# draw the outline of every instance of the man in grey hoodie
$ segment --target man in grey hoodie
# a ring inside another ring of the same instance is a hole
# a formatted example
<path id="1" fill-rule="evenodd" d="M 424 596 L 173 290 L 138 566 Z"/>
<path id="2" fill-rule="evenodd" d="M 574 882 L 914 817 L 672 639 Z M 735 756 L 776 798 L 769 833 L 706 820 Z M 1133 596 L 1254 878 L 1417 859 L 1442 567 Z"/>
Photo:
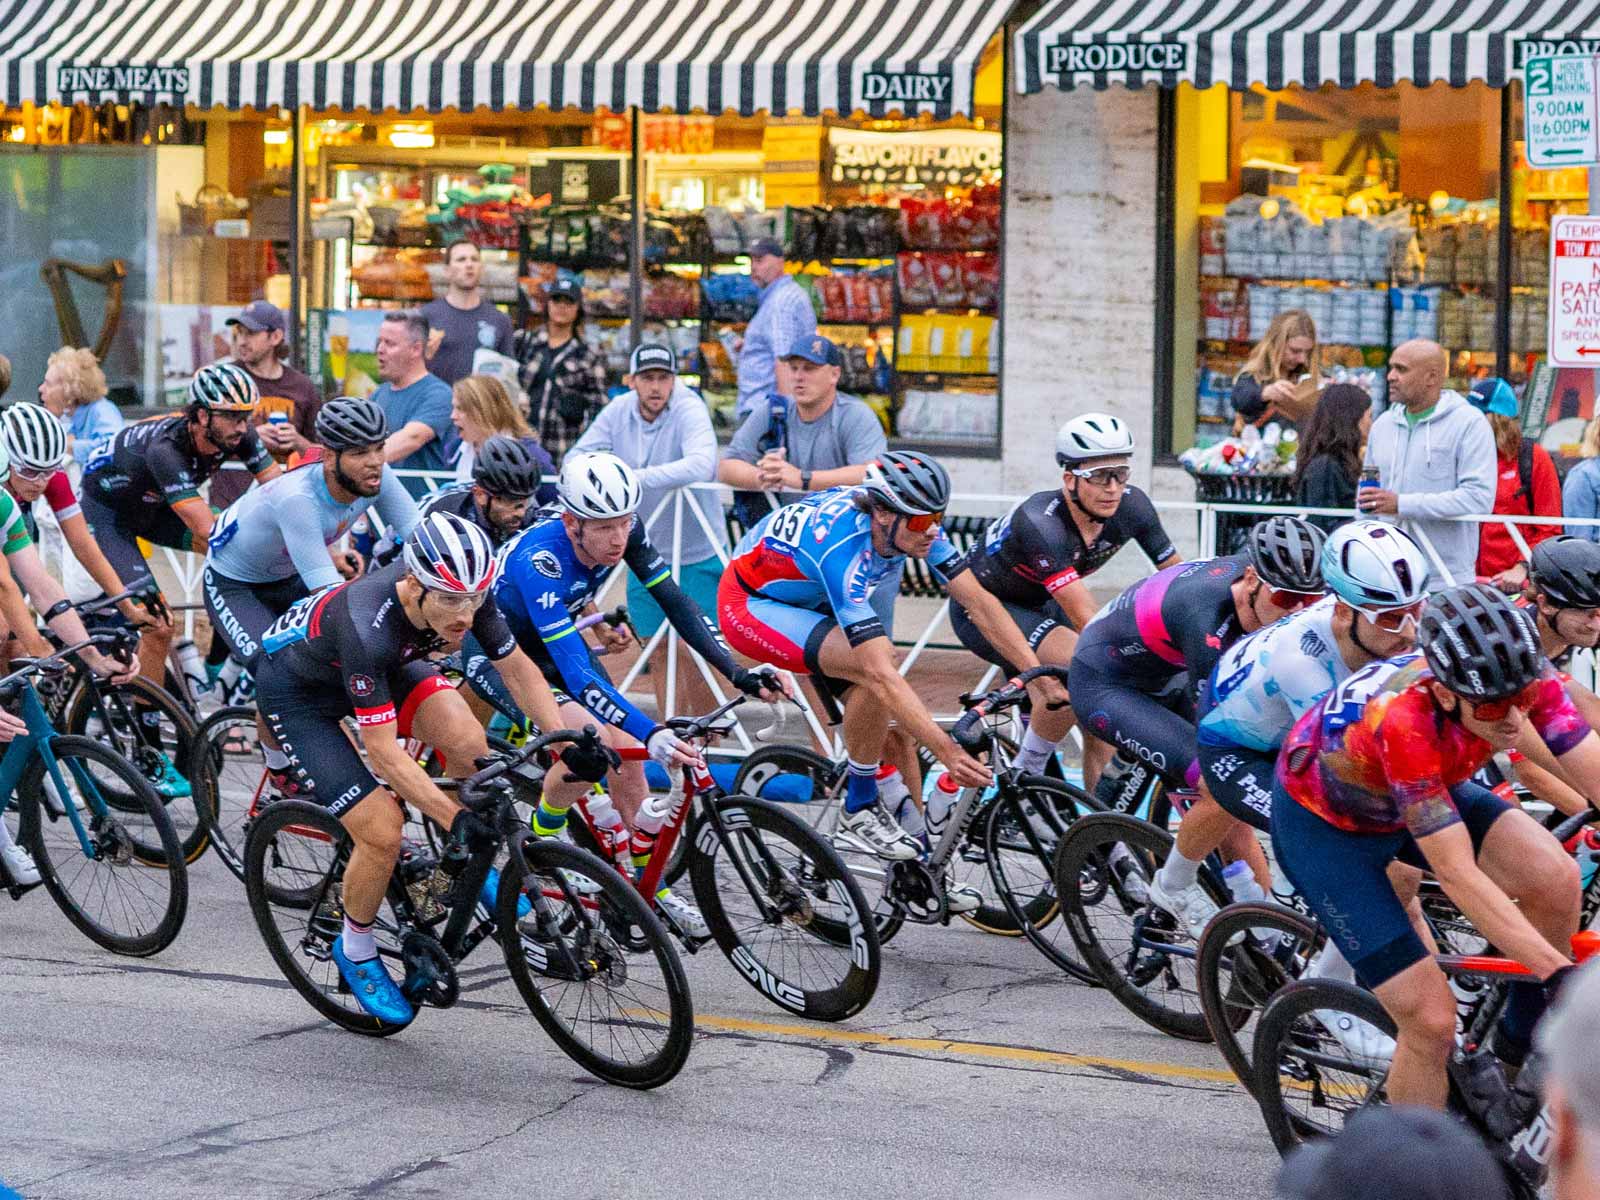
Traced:
<path id="1" fill-rule="evenodd" d="M 1451 577 L 1446 580 L 1435 565 L 1429 579 L 1430 589 L 1473 581 L 1479 541 L 1479 525 L 1442 519 L 1463 514 L 1487 514 L 1493 512 L 1496 482 L 1496 450 L 1492 431 L 1484 415 L 1455 392 L 1443 389 L 1448 363 L 1446 352 L 1436 343 L 1421 339 L 1406 342 L 1392 351 L 1388 376 L 1390 406 L 1372 423 L 1363 463 L 1379 469 L 1379 488 L 1361 488 L 1356 501 L 1363 512 L 1397 518 L 1401 528 L 1435 551 Z"/>
<path id="2" fill-rule="evenodd" d="M 658 343 L 641 343 L 631 354 L 628 381 L 632 389 L 608 402 L 568 452 L 608 451 L 636 470 L 643 490 L 639 511 L 652 544 L 671 560 L 676 545 L 679 583 L 708 615 L 717 613 L 716 592 L 723 569 L 727 543 L 722 504 L 714 490 L 683 491 L 681 505 L 673 493 L 689 484 L 715 480 L 717 465 L 717 443 L 705 401 L 677 378 L 674 351 Z M 704 713 L 717 704 L 686 652 L 680 651 L 676 677 L 682 682 L 677 713 Z M 659 606 L 629 573 L 626 597 L 633 623 L 642 637 L 650 638 L 665 620 Z M 665 705 L 666 640 L 651 659 L 651 676 L 659 703 Z"/>

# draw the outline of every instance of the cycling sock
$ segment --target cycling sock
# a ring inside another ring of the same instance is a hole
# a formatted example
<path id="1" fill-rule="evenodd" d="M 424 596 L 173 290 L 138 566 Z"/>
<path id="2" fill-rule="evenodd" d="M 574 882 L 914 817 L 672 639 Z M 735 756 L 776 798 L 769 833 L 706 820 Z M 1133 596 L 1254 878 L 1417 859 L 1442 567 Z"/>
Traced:
<path id="1" fill-rule="evenodd" d="M 1336 943 L 1330 939 L 1322 950 L 1314 958 L 1308 966 L 1306 974 L 1310 977 L 1351 983 L 1355 982 L 1354 971 L 1339 949 Z"/>
<path id="2" fill-rule="evenodd" d="M 892 764 L 884 764 L 877 773 L 876 778 L 879 797 L 890 812 L 894 813 L 910 793 L 909 786 L 899 769 Z"/>
<path id="3" fill-rule="evenodd" d="M 286 771 L 290 764 L 288 756 L 281 750 L 263 746 L 262 750 L 266 768 L 270 771 L 279 772 Z"/>
<path id="4" fill-rule="evenodd" d="M 226 659 L 213 663 L 208 660 L 205 664 L 205 668 L 208 684 L 214 685 L 220 676 Z"/>
<path id="5" fill-rule="evenodd" d="M 1056 744 L 1039 736 L 1031 724 L 1024 733 L 1016 763 L 1023 771 L 1033 774 L 1041 773 L 1056 748 Z"/>
<path id="6" fill-rule="evenodd" d="M 637 828 L 633 833 L 629 843 L 631 859 L 637 879 L 648 865 L 652 855 L 656 839 L 654 833 Z"/>
<path id="7" fill-rule="evenodd" d="M 567 809 L 554 809 L 542 798 L 534 813 L 532 825 L 533 831 L 540 837 L 550 837 L 560 833 L 567 826 L 568 814 Z"/>
<path id="8" fill-rule="evenodd" d="M 1507 985 L 1507 1001 L 1497 1027 L 1497 1053 L 1509 1049 L 1514 1057 L 1517 1052 L 1525 1053 L 1531 1042 L 1534 1029 L 1547 1006 L 1543 984 L 1539 982 L 1520 982 Z"/>
<path id="9" fill-rule="evenodd" d="M 853 759 L 848 759 L 848 771 L 845 809 L 846 813 L 857 813 L 875 804 L 879 797 L 876 777 L 880 762 L 860 763 Z"/>
<path id="10" fill-rule="evenodd" d="M 378 953 L 371 924 L 361 925 L 353 921 L 347 914 L 344 919 L 342 940 L 345 957 L 352 962 L 361 962 L 377 957 Z"/>
<path id="11" fill-rule="evenodd" d="M 1159 873 L 1161 886 L 1169 891 L 1187 888 L 1196 882 L 1200 865 L 1202 860 L 1190 860 L 1180 854 L 1175 843 Z"/>

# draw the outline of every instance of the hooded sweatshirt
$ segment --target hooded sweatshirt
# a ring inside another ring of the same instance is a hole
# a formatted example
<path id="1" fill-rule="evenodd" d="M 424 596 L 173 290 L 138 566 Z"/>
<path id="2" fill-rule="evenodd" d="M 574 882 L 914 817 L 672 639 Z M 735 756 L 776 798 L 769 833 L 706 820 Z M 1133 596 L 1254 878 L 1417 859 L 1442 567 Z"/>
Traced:
<path id="1" fill-rule="evenodd" d="M 1485 416 L 1455 392 L 1446 390 L 1427 417 L 1411 426 L 1403 405 L 1391 404 L 1372 424 L 1364 459 L 1365 465 L 1378 467 L 1381 487 L 1398 494 L 1399 526 L 1413 536 L 1425 535 L 1458 585 L 1473 582 L 1479 543 L 1479 525 L 1442 519 L 1460 514 L 1491 514 L 1495 500 L 1497 455 L 1492 430 Z M 1428 580 L 1430 590 L 1449 585 L 1435 567 Z"/>

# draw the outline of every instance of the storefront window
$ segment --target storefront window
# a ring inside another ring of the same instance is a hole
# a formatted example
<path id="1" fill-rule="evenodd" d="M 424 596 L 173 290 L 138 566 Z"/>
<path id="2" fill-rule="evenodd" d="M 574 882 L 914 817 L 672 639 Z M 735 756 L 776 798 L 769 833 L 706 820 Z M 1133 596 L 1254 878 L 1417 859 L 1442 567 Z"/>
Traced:
<path id="1" fill-rule="evenodd" d="M 1450 386 L 1464 390 L 1475 377 L 1494 373 L 1498 229 L 1499 97 L 1485 86 L 1420 88 L 1405 83 L 1386 89 L 1375 87 L 1233 91 L 1180 88 L 1178 102 L 1177 306 L 1173 446 L 1208 445 L 1229 433 L 1238 417 L 1230 400 L 1235 379 L 1279 312 L 1303 309 L 1315 325 L 1323 378 L 1354 380 L 1382 399 L 1384 367 L 1391 348 L 1413 337 L 1439 341 L 1450 354 Z M 1545 319 L 1530 291 L 1522 296 L 1513 325 L 1513 349 L 1526 346 L 1527 331 Z M 1518 241 L 1517 272 L 1525 279 L 1535 270 Z M 1288 425 L 1291 414 L 1274 410 L 1258 423 Z M 1190 294 L 1183 280 L 1199 283 Z"/>

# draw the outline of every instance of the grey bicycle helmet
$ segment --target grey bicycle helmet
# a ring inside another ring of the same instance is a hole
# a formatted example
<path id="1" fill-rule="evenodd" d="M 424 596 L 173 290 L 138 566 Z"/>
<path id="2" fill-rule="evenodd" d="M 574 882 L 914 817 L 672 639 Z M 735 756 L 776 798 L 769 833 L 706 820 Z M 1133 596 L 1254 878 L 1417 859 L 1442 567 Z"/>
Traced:
<path id="1" fill-rule="evenodd" d="M 1528 576 L 1534 585 L 1554 605 L 1560 608 L 1600 609 L 1600 543 L 1572 536 L 1559 536 L 1543 541 L 1533 549 Z"/>
<path id="2" fill-rule="evenodd" d="M 384 442 L 389 432 L 387 418 L 381 407 L 369 399 L 339 397 L 327 401 L 318 412 L 315 422 L 315 431 L 319 442 L 327 449 L 335 452 L 368 447 Z"/>
<path id="3" fill-rule="evenodd" d="M 188 393 L 190 402 L 212 411 L 236 413 L 249 413 L 254 411 L 260 400 L 258 388 L 253 378 L 241 367 L 232 363 L 212 363 L 201 367 L 190 383 Z"/>
<path id="4" fill-rule="evenodd" d="M 1471 701 L 1492 701 L 1515 696 L 1541 675 L 1545 659 L 1528 620 L 1509 598 L 1486 584 L 1475 584 L 1444 590 L 1433 597 L 1419 622 L 1418 643 L 1435 678 L 1449 690 Z"/>
<path id="5" fill-rule="evenodd" d="M 942 512 L 948 507 L 951 491 L 950 479 L 944 468 L 933 458 L 915 451 L 889 451 L 869 466 L 861 486 L 870 497 L 897 512 L 908 515 L 917 515 Z"/>
<path id="6" fill-rule="evenodd" d="M 530 496 L 537 490 L 540 480 L 540 467 L 526 446 L 515 438 L 505 435 L 496 435 L 489 438 L 479 447 L 473 469 L 473 482 L 493 496 L 523 498 Z"/>
<path id="7" fill-rule="evenodd" d="M 1325 590 L 1321 566 L 1322 553 L 1326 538 L 1322 531 L 1301 519 L 1279 515 L 1258 523 L 1250 530 L 1246 549 L 1247 557 L 1260 579 L 1270 587 L 1300 593 L 1313 594 Z"/>

